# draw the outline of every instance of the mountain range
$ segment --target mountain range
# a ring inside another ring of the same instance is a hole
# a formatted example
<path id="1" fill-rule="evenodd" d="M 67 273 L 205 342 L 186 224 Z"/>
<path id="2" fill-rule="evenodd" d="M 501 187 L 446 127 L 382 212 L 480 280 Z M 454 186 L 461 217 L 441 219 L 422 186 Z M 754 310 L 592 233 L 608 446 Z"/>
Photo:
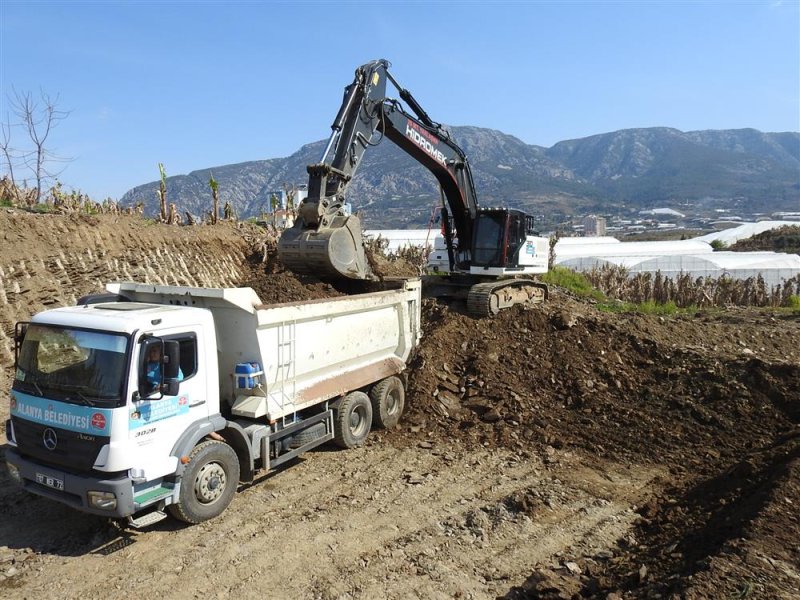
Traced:
<path id="1" fill-rule="evenodd" d="M 627 129 L 558 143 L 549 148 L 524 143 L 516 137 L 494 130 L 468 126 L 447 127 L 470 161 L 481 206 L 503 205 L 525 209 L 545 224 L 585 213 L 623 214 L 659 206 L 680 206 L 683 212 L 699 206 L 766 212 L 800 210 L 800 132 L 766 133 L 751 129 L 694 131 L 684 132 L 670 128 Z M 210 175 L 218 182 L 221 203 L 229 202 L 240 218 L 256 217 L 270 211 L 270 199 L 274 191 L 307 182 L 306 165 L 318 161 L 326 141 L 307 144 L 288 157 L 211 167 L 167 178 L 167 198 L 181 210 L 200 216 L 211 209 Z M 400 228 L 427 224 L 432 207 L 439 202 L 438 184 L 431 174 L 387 139 L 366 153 L 348 191 L 348 199 L 369 228 Z M 123 206 L 143 202 L 146 214 L 158 214 L 157 180 L 131 189 L 119 200 Z"/>

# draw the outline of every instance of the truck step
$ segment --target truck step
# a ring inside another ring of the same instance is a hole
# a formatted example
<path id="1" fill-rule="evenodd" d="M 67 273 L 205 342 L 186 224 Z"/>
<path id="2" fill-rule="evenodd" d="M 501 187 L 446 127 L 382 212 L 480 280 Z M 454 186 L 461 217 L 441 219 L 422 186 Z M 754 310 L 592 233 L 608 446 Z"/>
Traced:
<path id="1" fill-rule="evenodd" d="M 128 524 L 137 529 L 144 528 L 159 522 L 167 517 L 166 513 L 159 510 L 155 510 L 137 517 L 129 516 L 128 519 Z"/>

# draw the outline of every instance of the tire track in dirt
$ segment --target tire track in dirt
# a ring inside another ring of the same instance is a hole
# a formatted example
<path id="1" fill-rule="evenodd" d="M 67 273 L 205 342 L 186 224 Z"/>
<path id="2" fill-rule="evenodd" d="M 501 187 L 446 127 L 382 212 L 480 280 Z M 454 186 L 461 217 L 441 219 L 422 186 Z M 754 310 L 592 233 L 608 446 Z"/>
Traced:
<path id="1" fill-rule="evenodd" d="M 285 598 L 392 597 L 495 597 L 513 582 L 525 578 L 538 563 L 552 561 L 566 547 L 607 548 L 629 528 L 634 515 L 630 505 L 644 494 L 645 484 L 658 474 L 652 470 L 622 469 L 595 485 L 582 474 L 578 485 L 571 480 L 575 470 L 569 461 L 553 469 L 534 459 L 523 460 L 504 451 L 465 452 L 455 445 L 439 450 L 395 447 L 377 436 L 368 448 L 350 451 L 320 451 L 242 491 L 220 519 L 185 529 L 172 522 L 130 536 L 131 544 L 105 556 L 95 551 L 115 541 L 101 520 L 57 509 L 23 534 L 11 524 L 0 525 L 0 539 L 11 541 L 17 555 L 29 547 L 39 550 L 21 564 L 24 571 L 15 576 L 14 597 L 59 598 L 67 591 L 76 598 L 108 598 L 122 590 L 132 598 L 180 592 L 181 597 L 248 597 L 260 589 L 264 597 Z M 536 491 L 542 499 L 533 516 L 508 508 L 510 496 Z M 59 532 L 61 520 L 72 522 Z M 40 568 L 48 573 L 46 578 L 37 577 Z M 60 556 L 47 551 L 62 548 Z"/>

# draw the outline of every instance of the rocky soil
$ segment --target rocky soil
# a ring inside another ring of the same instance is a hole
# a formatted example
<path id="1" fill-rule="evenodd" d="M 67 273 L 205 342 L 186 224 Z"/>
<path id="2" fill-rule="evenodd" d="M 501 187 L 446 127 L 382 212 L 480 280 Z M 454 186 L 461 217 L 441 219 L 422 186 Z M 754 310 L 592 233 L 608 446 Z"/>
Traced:
<path id="1" fill-rule="evenodd" d="M 106 522 L 18 490 L 0 462 L 0 592 L 4 598 L 192 597 L 357 598 L 797 598 L 800 587 L 800 348 L 800 314 L 780 311 L 718 310 L 677 317 L 607 314 L 556 291 L 546 305 L 479 321 L 465 315 L 459 306 L 425 301 L 423 345 L 410 366 L 406 415 L 396 430 L 373 433 L 366 448 L 346 452 L 325 448 L 240 490 L 227 512 L 212 522 L 188 528 L 170 520 L 145 531 L 120 531 Z M 353 291 L 284 272 L 273 256 L 262 263 L 240 226 L 170 228 L 127 217 L 77 218 L 2 211 L 0 215 L 0 380 L 5 394 L 11 384 L 13 324 L 45 307 L 71 303 L 110 280 L 130 279 L 184 285 L 252 285 L 265 303 L 325 297 Z M 1 403 L 0 418 L 8 416 L 7 402 Z"/>

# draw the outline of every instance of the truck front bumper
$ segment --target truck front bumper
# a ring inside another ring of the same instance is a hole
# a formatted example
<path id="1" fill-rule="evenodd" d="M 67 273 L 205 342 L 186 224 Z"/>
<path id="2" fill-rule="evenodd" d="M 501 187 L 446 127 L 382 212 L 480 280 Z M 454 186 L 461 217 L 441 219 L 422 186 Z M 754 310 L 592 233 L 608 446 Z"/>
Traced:
<path id="1" fill-rule="evenodd" d="M 121 518 L 134 514 L 133 483 L 129 476 L 119 476 L 107 479 L 101 479 L 96 476 L 83 476 L 69 473 L 31 461 L 19 455 L 15 449 L 8 447 L 6 451 L 6 462 L 17 471 L 22 487 L 29 492 L 66 504 L 81 511 L 111 518 Z M 116 499 L 116 506 L 112 509 L 101 509 L 89 503 L 89 491 L 112 493 Z M 51 487 L 41 482 L 62 483 L 57 487 Z"/>

